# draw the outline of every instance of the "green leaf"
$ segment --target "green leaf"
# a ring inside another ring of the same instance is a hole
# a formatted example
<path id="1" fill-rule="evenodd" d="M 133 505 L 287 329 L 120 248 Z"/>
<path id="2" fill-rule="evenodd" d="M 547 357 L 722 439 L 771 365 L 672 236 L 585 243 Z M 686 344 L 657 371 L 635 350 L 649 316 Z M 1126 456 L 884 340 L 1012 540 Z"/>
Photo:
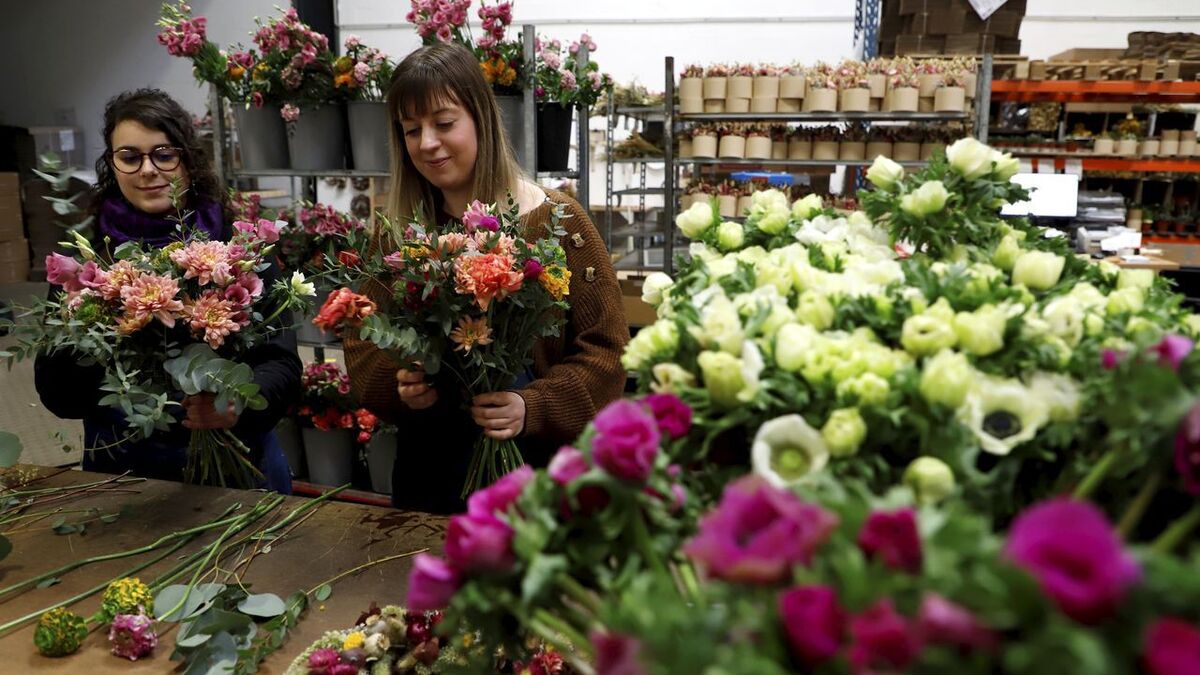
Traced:
<path id="1" fill-rule="evenodd" d="M 107 514 L 100 516 L 100 519 L 103 523 L 110 524 L 116 521 L 120 518 L 121 514 L 118 512 L 114 512 L 116 513 Z"/>
<path id="2" fill-rule="evenodd" d="M 44 589 L 56 585 L 61 582 L 61 579 L 57 577 L 50 577 L 39 582 L 35 587 L 39 589 Z"/>
<path id="3" fill-rule="evenodd" d="M 540 596 L 543 592 L 553 581 L 557 574 L 567 569 L 568 565 L 566 558 L 560 555 L 540 555 L 535 558 L 522 582 L 522 597 L 524 601 L 529 602 Z"/>
<path id="4" fill-rule="evenodd" d="M 332 587 L 328 584 L 324 584 L 315 590 L 314 597 L 319 601 L 324 601 L 329 598 L 332 592 Z"/>
<path id="5" fill-rule="evenodd" d="M 249 615 L 268 618 L 277 616 L 285 611 L 286 607 L 282 599 L 273 593 L 249 595 L 237 605 L 238 611 Z"/>
<path id="6" fill-rule="evenodd" d="M 182 617 L 181 606 L 174 611 L 170 611 L 177 606 L 187 592 L 188 586 L 180 584 L 175 584 L 163 588 L 154 599 L 154 614 L 160 621 L 179 621 Z"/>
<path id="7" fill-rule="evenodd" d="M 19 437 L 15 434 L 5 431 L 0 431 L 0 468 L 10 467 L 16 464 L 21 454 L 23 447 Z"/>

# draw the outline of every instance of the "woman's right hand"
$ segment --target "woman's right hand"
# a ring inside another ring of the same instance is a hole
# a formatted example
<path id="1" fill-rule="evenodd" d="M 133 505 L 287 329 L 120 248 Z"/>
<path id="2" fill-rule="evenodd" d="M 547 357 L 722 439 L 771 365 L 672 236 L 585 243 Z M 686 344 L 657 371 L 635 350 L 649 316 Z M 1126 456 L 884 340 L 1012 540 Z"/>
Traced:
<path id="1" fill-rule="evenodd" d="M 401 369 L 397 371 L 396 378 L 398 382 L 398 392 L 402 402 L 411 409 L 418 410 L 426 409 L 434 405 L 438 398 L 437 390 L 429 385 L 425 380 L 425 371 L 418 366 L 415 370 L 409 370 Z"/>

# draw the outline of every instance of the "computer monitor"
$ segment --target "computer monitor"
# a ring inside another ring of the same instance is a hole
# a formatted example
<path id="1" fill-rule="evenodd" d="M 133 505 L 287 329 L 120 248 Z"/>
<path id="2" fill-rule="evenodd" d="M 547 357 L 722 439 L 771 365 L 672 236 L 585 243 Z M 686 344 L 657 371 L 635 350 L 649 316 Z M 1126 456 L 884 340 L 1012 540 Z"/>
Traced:
<path id="1" fill-rule="evenodd" d="M 1028 201 L 1015 203 L 1004 206 L 1001 211 L 1002 215 L 1018 216 L 1059 217 L 1069 218 L 1077 215 L 1079 183 L 1079 176 L 1071 174 L 1018 173 L 1011 180 L 1029 189 L 1031 193 Z"/>

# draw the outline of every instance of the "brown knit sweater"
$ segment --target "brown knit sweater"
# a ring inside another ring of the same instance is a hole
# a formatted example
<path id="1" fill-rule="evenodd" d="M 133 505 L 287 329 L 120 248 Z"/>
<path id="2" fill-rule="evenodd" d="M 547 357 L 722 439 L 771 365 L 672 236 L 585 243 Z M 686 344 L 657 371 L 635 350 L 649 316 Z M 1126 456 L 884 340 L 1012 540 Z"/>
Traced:
<path id="1" fill-rule="evenodd" d="M 533 382 L 518 392 L 526 402 L 525 428 L 522 435 L 543 444 L 555 445 L 573 442 L 600 408 L 622 395 L 626 375 L 619 358 L 629 337 L 619 286 L 605 246 L 587 213 L 575 200 L 560 192 L 547 189 L 547 201 L 521 217 L 528 236 L 536 237 L 549 222 L 554 204 L 564 206 L 564 217 L 559 221 L 566 234 L 561 241 L 571 273 L 568 319 L 560 337 L 542 339 L 534 346 Z M 401 425 L 401 437 L 406 423 L 420 423 L 420 411 L 409 410 L 401 401 L 395 376 L 399 366 L 371 342 L 347 337 L 344 344 L 347 366 L 353 388 L 363 406 L 385 419 Z M 391 305 L 389 292 L 381 284 L 366 285 L 362 291 L 383 308 Z"/>

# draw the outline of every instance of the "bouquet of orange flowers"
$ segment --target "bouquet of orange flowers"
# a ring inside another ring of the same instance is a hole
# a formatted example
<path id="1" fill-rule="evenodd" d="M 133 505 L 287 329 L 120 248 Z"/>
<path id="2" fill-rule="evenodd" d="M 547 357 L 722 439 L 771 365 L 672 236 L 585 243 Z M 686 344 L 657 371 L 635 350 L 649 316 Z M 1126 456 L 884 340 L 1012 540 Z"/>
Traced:
<path id="1" fill-rule="evenodd" d="M 532 363 L 532 349 L 539 338 L 558 335 L 565 320 L 570 274 L 559 238 L 566 233 L 557 225 L 561 213 L 556 213 L 548 229 L 534 236 L 522 232 L 516 205 L 511 200 L 506 208 L 474 201 L 459 220 L 435 230 L 415 221 L 393 236 L 383 236 L 385 246 L 369 248 L 392 252 L 357 258 L 337 271 L 350 287 L 370 279 L 391 290 L 393 311 L 381 311 L 368 299 L 345 287 L 333 292 L 313 322 L 324 330 L 357 330 L 359 337 L 395 354 L 403 366 L 412 368 L 419 364 L 429 374 L 449 372 L 469 396 L 507 389 Z M 483 436 L 478 440 L 463 492 L 464 496 L 524 464 L 514 440 L 500 441 Z"/>

